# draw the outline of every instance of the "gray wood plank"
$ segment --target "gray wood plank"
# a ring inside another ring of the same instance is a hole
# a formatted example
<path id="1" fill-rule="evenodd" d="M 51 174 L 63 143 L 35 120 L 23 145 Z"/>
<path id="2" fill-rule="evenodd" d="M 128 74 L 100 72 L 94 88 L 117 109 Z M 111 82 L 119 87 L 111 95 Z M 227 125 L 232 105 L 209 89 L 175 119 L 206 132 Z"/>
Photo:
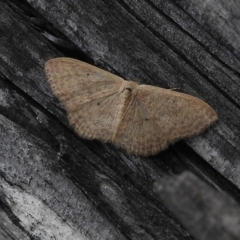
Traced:
<path id="1" fill-rule="evenodd" d="M 53 236 L 57 239 L 65 239 L 69 233 L 76 239 L 193 239 L 163 203 L 158 200 L 152 190 L 152 182 L 167 175 L 174 175 L 190 169 L 215 188 L 226 191 L 239 201 L 240 170 L 239 157 L 240 143 L 239 104 L 239 61 L 237 45 L 229 35 L 223 35 L 227 24 L 222 28 L 217 26 L 218 35 L 211 31 L 212 17 L 204 16 L 205 22 L 200 22 L 189 7 L 181 2 L 163 1 L 93 1 L 44 1 L 8 1 L 0 0 L 0 117 L 1 121 L 0 142 L 0 171 L 1 183 L 0 206 L 3 218 L 7 217 L 13 224 L 6 230 L 0 220 L 0 229 L 8 232 L 15 228 L 30 239 L 48 239 Z M 84 140 L 77 136 L 68 125 L 65 112 L 56 98 L 52 94 L 43 70 L 43 65 L 46 60 L 64 55 L 86 61 L 125 78 L 166 88 L 179 88 L 184 92 L 202 98 L 217 110 L 220 121 L 202 135 L 176 144 L 158 155 L 148 158 L 135 157 L 109 144 Z M 219 34 L 229 42 L 218 40 Z M 238 13 L 227 8 L 229 15 Z M 36 218 L 39 213 L 43 218 Z M 17 239 L 17 234 L 12 238 Z"/>
<path id="2" fill-rule="evenodd" d="M 225 46 L 220 43 L 198 24 L 185 13 L 179 6 L 168 1 L 168 12 L 166 10 L 166 4 L 146 1 L 96 1 L 92 0 L 87 2 L 80 1 L 73 1 L 60 4 L 59 1 L 50 2 L 46 1 L 37 2 L 29 0 L 28 2 L 41 13 L 59 30 L 82 51 L 88 55 L 97 65 L 112 70 L 127 79 L 133 79 L 137 81 L 164 87 L 179 88 L 185 92 L 202 98 L 217 110 L 220 120 L 217 124 L 199 138 L 187 142 L 202 158 L 206 160 L 218 171 L 239 187 L 240 182 L 239 173 L 240 132 L 239 119 L 240 115 L 239 108 L 239 70 L 240 63 L 237 57 Z M 183 28 L 182 20 L 184 16 L 188 26 L 195 22 L 196 28 L 195 32 Z M 173 12 L 170 18 L 167 13 L 171 11 L 183 15 L 183 17 L 173 18 Z M 212 47 L 209 52 L 209 43 Z M 223 52 L 225 56 L 219 57 Z M 218 52 L 215 56 L 213 51 Z M 199 38 L 203 35 L 201 42 Z"/>
<path id="3" fill-rule="evenodd" d="M 217 191 L 213 189 L 190 172 L 183 172 L 181 175 L 162 179 L 155 183 L 155 188 L 158 195 L 174 214 L 180 219 L 183 224 L 193 235 L 198 240 L 210 240 L 214 239 L 223 240 L 238 240 L 240 235 L 240 205 L 225 193 Z"/>

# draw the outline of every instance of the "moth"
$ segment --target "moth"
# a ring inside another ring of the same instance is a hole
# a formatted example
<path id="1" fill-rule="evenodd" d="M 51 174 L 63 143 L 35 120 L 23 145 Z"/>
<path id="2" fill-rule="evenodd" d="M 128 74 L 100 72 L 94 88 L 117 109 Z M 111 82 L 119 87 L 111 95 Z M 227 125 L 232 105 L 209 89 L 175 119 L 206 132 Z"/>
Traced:
<path id="1" fill-rule="evenodd" d="M 70 124 L 81 137 L 88 139 L 97 139 L 105 142 L 109 142 L 136 155 L 147 156 L 156 154 L 178 140 L 184 138 L 193 136 L 202 132 L 218 119 L 217 113 L 206 103 L 198 98 L 171 90 L 148 85 L 142 85 L 133 81 L 127 81 L 111 73 L 81 61 L 69 58 L 57 58 L 49 60 L 45 64 L 45 69 L 52 91 L 59 99 L 66 110 L 68 118 Z"/>

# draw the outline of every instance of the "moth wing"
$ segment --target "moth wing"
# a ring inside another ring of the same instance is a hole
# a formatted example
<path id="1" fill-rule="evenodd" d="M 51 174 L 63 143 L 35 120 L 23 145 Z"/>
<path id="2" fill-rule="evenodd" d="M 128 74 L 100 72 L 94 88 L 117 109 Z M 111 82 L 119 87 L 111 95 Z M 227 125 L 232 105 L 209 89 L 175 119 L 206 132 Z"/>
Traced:
<path id="1" fill-rule="evenodd" d="M 146 156 L 155 154 L 164 149 L 172 143 L 180 139 L 195 135 L 201 132 L 218 119 L 217 114 L 207 103 L 199 99 L 186 94 L 180 93 L 170 90 L 155 87 L 146 85 L 140 85 L 138 91 L 137 95 L 125 113 L 114 140 L 115 144 L 126 149 L 131 152 L 137 155 L 142 155 Z"/>
<path id="2" fill-rule="evenodd" d="M 81 136 L 92 139 L 94 138 L 106 141 L 110 141 L 114 131 L 116 118 L 118 114 L 120 102 L 120 95 L 119 91 L 126 81 L 115 75 L 83 62 L 69 58 L 57 58 L 49 60 L 45 64 L 45 70 L 49 80 L 52 89 L 54 93 L 59 99 L 66 109 L 70 123 Z"/>
<path id="3" fill-rule="evenodd" d="M 114 139 L 113 138 L 113 143 L 120 147 L 125 149 L 130 152 L 136 155 L 140 155 L 145 156 L 151 155 L 160 151 L 165 140 L 161 138 L 160 134 L 156 134 L 156 132 L 159 132 L 159 128 L 157 124 L 152 120 L 149 113 L 137 96 L 132 103 L 128 106 L 127 110 L 122 119 Z"/>
<path id="4" fill-rule="evenodd" d="M 49 60 L 45 64 L 45 70 L 48 77 L 49 82 L 54 93 L 65 105 L 77 103 L 79 104 L 91 101 L 100 97 L 108 95 L 118 91 L 121 86 L 125 81 L 121 78 L 115 75 L 103 70 L 81 61 L 69 58 L 63 58 L 57 58 Z"/>
<path id="5" fill-rule="evenodd" d="M 101 140 L 105 142 L 111 142 L 113 136 L 115 132 L 117 120 L 118 116 L 119 118 L 121 93 L 113 93 L 113 94 L 101 97 L 92 101 L 87 102 L 78 106 L 78 107 L 73 110 L 69 106 L 67 109 L 68 116 L 70 124 L 74 127 L 75 131 L 81 136 L 90 139 L 97 139 Z"/>

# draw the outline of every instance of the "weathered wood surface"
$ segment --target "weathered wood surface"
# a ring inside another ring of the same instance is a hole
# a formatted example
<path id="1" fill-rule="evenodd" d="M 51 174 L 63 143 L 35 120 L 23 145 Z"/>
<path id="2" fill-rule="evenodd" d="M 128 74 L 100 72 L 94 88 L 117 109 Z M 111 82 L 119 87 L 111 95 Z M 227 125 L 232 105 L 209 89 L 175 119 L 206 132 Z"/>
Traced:
<path id="1" fill-rule="evenodd" d="M 240 204 L 225 193 L 217 191 L 209 186 L 198 178 L 193 174 L 187 171 L 177 176 L 171 177 L 166 177 L 156 182 L 154 185 L 156 192 L 167 207 L 180 219 L 182 223 L 197 240 L 211 240 L 215 239 L 222 240 L 239 240 L 240 232 Z"/>
<path id="2" fill-rule="evenodd" d="M 240 67 L 239 30 L 239 11 L 237 1 L 170 1 L 103 0 L 41 1 L 30 0 L 20 1 L 0 0 L 0 161 L 0 238 L 7 239 L 176 239 L 194 239 L 176 218 L 154 194 L 152 188 L 153 182 L 163 177 L 190 170 L 219 190 L 225 191 L 238 201 L 240 196 L 240 96 L 239 71 Z M 74 133 L 67 123 L 66 115 L 59 102 L 52 94 L 43 70 L 43 65 L 46 60 L 61 56 L 74 57 L 88 62 L 128 79 L 167 88 L 178 88 L 184 92 L 201 98 L 211 105 L 218 113 L 220 121 L 200 136 L 180 142 L 154 157 L 146 158 L 135 157 L 110 145 L 94 141 L 83 140 Z"/>

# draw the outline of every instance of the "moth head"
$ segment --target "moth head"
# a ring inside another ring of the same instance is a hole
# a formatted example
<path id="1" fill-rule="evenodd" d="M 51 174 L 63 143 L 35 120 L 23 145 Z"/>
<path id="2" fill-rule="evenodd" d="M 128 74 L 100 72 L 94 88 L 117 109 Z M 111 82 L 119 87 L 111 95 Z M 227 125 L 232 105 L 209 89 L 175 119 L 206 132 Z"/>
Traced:
<path id="1" fill-rule="evenodd" d="M 138 86 L 139 84 L 135 82 L 131 81 L 126 81 L 126 83 L 123 89 L 124 94 L 129 95 L 135 94 L 137 92 Z"/>

